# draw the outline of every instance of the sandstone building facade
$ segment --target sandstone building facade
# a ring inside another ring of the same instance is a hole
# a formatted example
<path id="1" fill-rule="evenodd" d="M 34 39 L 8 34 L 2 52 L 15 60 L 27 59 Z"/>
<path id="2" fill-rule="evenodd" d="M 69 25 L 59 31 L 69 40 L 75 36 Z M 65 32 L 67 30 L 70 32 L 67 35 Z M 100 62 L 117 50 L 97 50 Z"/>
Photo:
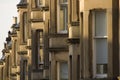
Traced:
<path id="1" fill-rule="evenodd" d="M 3 55 L 0 61 L 0 80 L 90 80 L 95 80 L 100 79 L 111 80 L 120 76 L 120 64 L 119 60 L 120 58 L 119 54 L 120 46 L 119 48 L 120 41 L 119 32 L 120 34 L 119 27 L 119 0 L 21 0 L 17 5 L 18 11 L 18 18 L 13 16 L 13 24 L 11 27 L 11 31 L 8 32 L 8 36 L 4 44 L 4 48 L 2 51 Z"/>

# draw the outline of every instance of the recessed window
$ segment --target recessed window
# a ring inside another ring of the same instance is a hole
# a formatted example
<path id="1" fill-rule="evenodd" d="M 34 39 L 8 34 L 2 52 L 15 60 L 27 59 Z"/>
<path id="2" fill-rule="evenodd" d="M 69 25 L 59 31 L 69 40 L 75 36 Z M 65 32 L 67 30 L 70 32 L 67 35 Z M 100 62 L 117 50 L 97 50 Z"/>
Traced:
<path id="1" fill-rule="evenodd" d="M 27 70 L 27 60 L 23 60 L 23 66 L 22 64 L 23 68 L 23 80 L 26 80 L 28 78 L 26 76 L 28 71 Z"/>
<path id="2" fill-rule="evenodd" d="M 98 11 L 93 11 L 93 20 L 94 30 L 93 28 L 94 32 L 93 30 L 94 34 L 94 38 L 93 36 L 94 44 L 94 52 L 96 56 L 95 57 L 96 63 L 95 64 L 96 68 L 95 72 L 96 70 L 95 74 L 96 72 L 96 77 L 101 78 L 107 77 L 107 71 L 108 57 L 108 53 L 107 38 L 107 28 L 106 15 L 106 11 L 102 10 Z"/>
<path id="3" fill-rule="evenodd" d="M 25 43 L 27 39 L 27 13 L 25 11 L 23 14 L 23 34 L 22 32 L 23 39 L 23 43 Z"/>
<path id="4" fill-rule="evenodd" d="M 58 2 L 57 6 L 58 4 L 57 9 L 57 32 L 60 33 L 67 33 L 68 29 L 67 25 L 68 23 L 68 4 L 67 0 L 58 0 L 57 4 Z"/>
<path id="5" fill-rule="evenodd" d="M 37 49 L 36 58 L 36 63 L 37 61 L 36 66 L 36 68 L 42 68 L 43 67 L 42 63 L 43 65 L 43 30 L 37 30 L 36 32 L 37 44 L 36 42 L 37 46 L 36 49 L 37 47 L 36 51 Z"/>
<path id="6" fill-rule="evenodd" d="M 15 40 L 14 43 L 14 63 L 15 67 L 17 64 L 16 60 L 17 62 L 17 46 L 18 48 L 17 44 L 17 40 Z"/>
<path id="7" fill-rule="evenodd" d="M 58 62 L 58 66 L 57 64 L 58 68 L 58 74 L 57 72 L 58 76 L 58 80 L 68 80 L 68 63 L 66 62 Z"/>

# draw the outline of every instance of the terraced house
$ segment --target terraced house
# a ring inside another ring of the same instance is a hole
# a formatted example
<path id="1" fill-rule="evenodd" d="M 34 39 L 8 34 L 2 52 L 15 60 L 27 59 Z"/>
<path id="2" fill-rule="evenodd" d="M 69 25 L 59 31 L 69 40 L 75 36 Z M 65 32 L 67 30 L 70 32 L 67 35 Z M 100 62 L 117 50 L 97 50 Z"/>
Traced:
<path id="1" fill-rule="evenodd" d="M 120 75 L 120 65 L 119 58 L 120 51 L 119 22 L 119 0 L 22 0 L 17 4 L 18 12 L 18 18 L 13 16 L 13 24 L 11 27 L 11 31 L 8 31 L 8 35 L 4 44 L 4 48 L 2 51 L 2 57 L 0 60 L 0 80 L 101 80 L 110 80 L 117 79 Z"/>

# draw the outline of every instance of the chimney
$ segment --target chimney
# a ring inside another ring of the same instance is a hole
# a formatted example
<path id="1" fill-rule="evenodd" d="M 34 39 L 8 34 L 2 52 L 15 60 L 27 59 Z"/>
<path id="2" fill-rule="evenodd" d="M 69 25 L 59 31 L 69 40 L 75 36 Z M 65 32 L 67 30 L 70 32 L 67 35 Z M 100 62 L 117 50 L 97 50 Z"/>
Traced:
<path id="1" fill-rule="evenodd" d="M 13 17 L 13 24 L 17 24 L 17 17 Z"/>

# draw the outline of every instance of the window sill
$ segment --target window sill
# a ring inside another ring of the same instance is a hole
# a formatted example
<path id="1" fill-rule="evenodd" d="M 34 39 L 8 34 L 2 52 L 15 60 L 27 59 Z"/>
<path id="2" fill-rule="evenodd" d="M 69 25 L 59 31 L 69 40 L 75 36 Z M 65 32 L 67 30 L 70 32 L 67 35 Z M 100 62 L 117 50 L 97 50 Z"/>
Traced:
<path id="1" fill-rule="evenodd" d="M 97 39 L 98 37 L 98 39 L 105 38 L 107 39 L 108 36 L 96 36 L 93 38 Z"/>
<path id="2" fill-rule="evenodd" d="M 62 30 L 57 32 L 59 33 L 57 34 L 68 34 L 68 31 L 66 30 Z"/>
<path id="3" fill-rule="evenodd" d="M 96 78 L 107 78 L 107 74 L 96 74 Z"/>

